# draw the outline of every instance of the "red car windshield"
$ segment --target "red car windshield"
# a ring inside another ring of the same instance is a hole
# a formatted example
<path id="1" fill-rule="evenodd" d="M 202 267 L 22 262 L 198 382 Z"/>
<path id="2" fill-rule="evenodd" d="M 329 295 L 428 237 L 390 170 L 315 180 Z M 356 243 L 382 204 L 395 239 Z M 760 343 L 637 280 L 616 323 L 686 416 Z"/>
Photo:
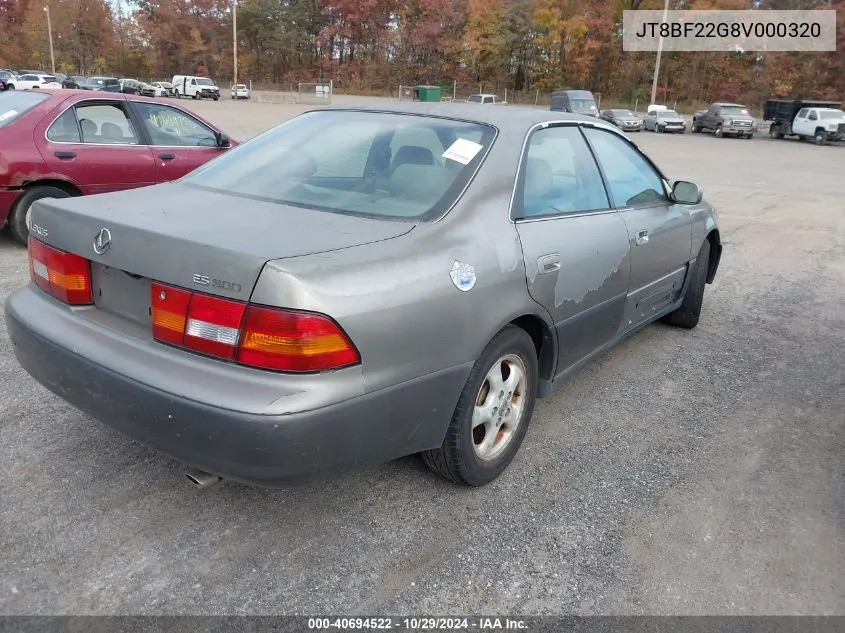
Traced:
<path id="1" fill-rule="evenodd" d="M 7 91 L 0 94 L 0 128 L 7 126 L 19 118 L 28 111 L 35 107 L 40 103 L 50 98 L 50 95 L 39 92 L 21 91 Z"/>

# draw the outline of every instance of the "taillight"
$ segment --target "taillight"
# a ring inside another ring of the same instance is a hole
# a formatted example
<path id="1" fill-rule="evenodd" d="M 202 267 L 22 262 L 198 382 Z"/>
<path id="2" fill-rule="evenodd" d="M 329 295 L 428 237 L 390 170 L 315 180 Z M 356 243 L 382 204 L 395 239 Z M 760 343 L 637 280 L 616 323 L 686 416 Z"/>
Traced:
<path id="1" fill-rule="evenodd" d="M 30 236 L 28 250 L 31 279 L 40 288 L 54 297 L 68 304 L 75 305 L 86 305 L 92 303 L 91 277 L 89 261 L 82 257 L 53 248 Z"/>
<path id="2" fill-rule="evenodd" d="M 151 312 L 153 335 L 155 339 L 176 345 L 182 345 L 184 338 L 184 333 L 188 310 L 191 298 L 191 292 L 158 284 L 151 283 Z"/>
<path id="3" fill-rule="evenodd" d="M 283 371 L 316 371 L 352 365 L 359 361 L 357 352 L 337 325 L 327 317 L 320 315 L 253 306 L 248 306 L 242 330 L 242 336 L 236 358 L 238 362 L 247 365 Z"/>
<path id="4" fill-rule="evenodd" d="M 241 323 L 247 304 L 194 293 L 191 299 L 185 331 L 184 346 L 189 349 L 226 359 L 232 359 L 238 343 Z"/>
<path id="5" fill-rule="evenodd" d="M 151 283 L 151 307 L 153 338 L 159 341 L 186 348 L 201 353 L 256 368 L 288 372 L 310 372 L 341 368 L 358 363 L 360 359 L 356 350 L 337 324 L 324 315 L 257 306 Z"/>

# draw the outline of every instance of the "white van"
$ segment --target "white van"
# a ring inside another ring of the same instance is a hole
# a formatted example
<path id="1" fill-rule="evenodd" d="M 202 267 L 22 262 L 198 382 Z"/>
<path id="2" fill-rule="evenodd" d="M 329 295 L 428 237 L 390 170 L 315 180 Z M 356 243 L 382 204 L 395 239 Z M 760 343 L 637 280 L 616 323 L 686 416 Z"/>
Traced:
<path id="1" fill-rule="evenodd" d="M 177 97 L 190 97 L 194 99 L 207 98 L 211 98 L 216 101 L 220 98 L 220 90 L 211 79 L 204 77 L 175 75 L 172 80 L 172 85 L 173 95 Z"/>

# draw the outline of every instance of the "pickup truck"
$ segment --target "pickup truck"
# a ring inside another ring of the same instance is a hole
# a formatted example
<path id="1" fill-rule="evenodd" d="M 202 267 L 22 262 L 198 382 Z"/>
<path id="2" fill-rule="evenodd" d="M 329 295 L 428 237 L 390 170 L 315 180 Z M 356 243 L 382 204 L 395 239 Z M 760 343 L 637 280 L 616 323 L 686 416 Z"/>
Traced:
<path id="1" fill-rule="evenodd" d="M 803 140 L 812 138 L 816 144 L 822 145 L 830 141 L 845 141 L 845 113 L 838 102 L 799 100 L 768 100 L 764 106 L 764 121 L 771 121 L 769 132 L 772 138 L 781 139 L 787 136 L 796 136 Z"/>
<path id="2" fill-rule="evenodd" d="M 712 131 L 716 137 L 735 136 L 739 138 L 752 139 L 755 131 L 754 120 L 751 116 L 747 107 L 739 104 L 718 102 L 711 104 L 707 110 L 698 112 L 693 116 L 692 131 L 698 133 L 705 131 Z"/>

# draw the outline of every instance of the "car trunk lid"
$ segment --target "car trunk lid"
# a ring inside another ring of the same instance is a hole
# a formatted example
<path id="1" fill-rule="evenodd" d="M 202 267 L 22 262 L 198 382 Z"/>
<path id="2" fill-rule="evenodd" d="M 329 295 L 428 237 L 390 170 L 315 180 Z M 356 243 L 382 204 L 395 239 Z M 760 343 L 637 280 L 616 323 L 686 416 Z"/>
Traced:
<path id="1" fill-rule="evenodd" d="M 300 208 L 224 194 L 177 183 L 168 184 L 102 195 L 58 200 L 43 199 L 33 205 L 31 220 L 33 236 L 58 249 L 77 254 L 91 261 L 95 305 L 119 316 L 143 323 L 149 323 L 149 285 L 151 280 L 191 290 L 247 302 L 261 271 L 267 261 L 330 251 L 398 237 L 413 229 L 414 224 L 378 220 Z"/>

